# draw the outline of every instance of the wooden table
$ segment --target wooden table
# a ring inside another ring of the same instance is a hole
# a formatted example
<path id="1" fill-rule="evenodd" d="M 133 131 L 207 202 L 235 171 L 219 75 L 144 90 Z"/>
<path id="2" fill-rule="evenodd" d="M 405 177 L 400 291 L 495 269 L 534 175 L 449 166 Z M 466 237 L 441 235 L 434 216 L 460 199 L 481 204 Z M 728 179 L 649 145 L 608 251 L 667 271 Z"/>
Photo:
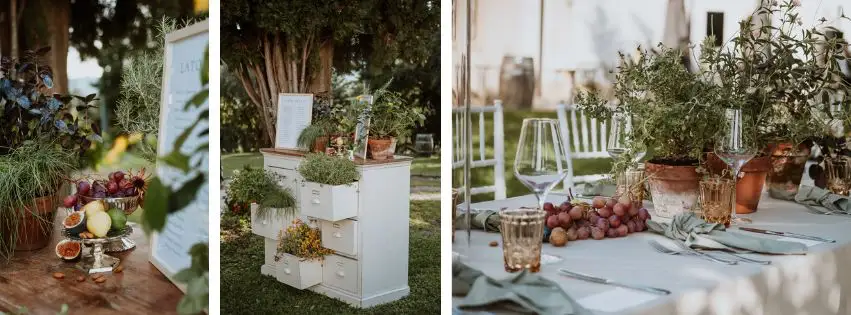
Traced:
<path id="1" fill-rule="evenodd" d="M 169 314 L 176 313 L 176 306 L 184 294 L 148 261 L 150 249 L 149 240 L 140 226 L 130 235 L 137 247 L 128 251 L 108 254 L 120 258 L 124 270 L 120 274 L 102 273 L 108 280 L 99 284 L 92 281 L 91 276 L 87 276 L 85 282 L 78 282 L 77 278 L 86 274 L 74 267 L 75 262 L 64 262 L 55 255 L 54 250 L 56 244 L 61 238 L 61 223 L 65 216 L 65 211 L 60 209 L 57 213 L 52 242 L 47 248 L 29 252 L 17 252 L 9 263 L 0 262 L 0 312 L 16 312 L 24 306 L 31 314 L 57 314 L 64 303 L 68 305 L 69 314 Z M 53 277 L 54 272 L 63 272 L 66 278 L 60 280 Z"/>

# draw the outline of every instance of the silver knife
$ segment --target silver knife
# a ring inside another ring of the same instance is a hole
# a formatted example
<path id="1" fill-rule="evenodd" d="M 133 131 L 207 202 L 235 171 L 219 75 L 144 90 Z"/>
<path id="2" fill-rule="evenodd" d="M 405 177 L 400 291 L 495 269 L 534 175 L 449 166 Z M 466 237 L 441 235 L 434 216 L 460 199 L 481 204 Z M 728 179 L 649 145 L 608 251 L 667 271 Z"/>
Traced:
<path id="1" fill-rule="evenodd" d="M 652 287 L 639 285 L 629 284 L 618 282 L 613 280 L 600 278 L 584 274 L 569 271 L 560 267 L 559 272 L 562 274 L 569 277 L 587 281 L 596 283 L 605 284 L 621 287 L 637 290 L 659 295 L 668 295 L 672 293 L 668 290 Z"/>
<path id="2" fill-rule="evenodd" d="M 746 231 L 763 234 L 772 235 L 782 236 L 801 239 L 811 240 L 823 242 L 833 243 L 837 242 L 835 240 L 812 236 L 800 234 L 789 232 L 784 232 L 767 230 L 754 228 L 744 227 L 739 227 L 739 229 Z"/>

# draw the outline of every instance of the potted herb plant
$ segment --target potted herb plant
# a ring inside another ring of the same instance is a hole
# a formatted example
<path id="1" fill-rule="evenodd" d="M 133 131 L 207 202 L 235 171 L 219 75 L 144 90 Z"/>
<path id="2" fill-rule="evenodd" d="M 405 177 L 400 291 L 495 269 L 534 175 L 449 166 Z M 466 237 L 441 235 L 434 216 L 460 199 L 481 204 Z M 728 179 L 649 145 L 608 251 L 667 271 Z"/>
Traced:
<path id="1" fill-rule="evenodd" d="M 392 159 L 394 155 L 397 139 L 410 137 L 411 129 L 424 123 L 425 115 L 422 109 L 414 106 L 406 105 L 400 94 L 382 89 L 374 95 L 375 101 L 371 108 L 368 146 L 371 157 L 376 160 Z"/>
<path id="2" fill-rule="evenodd" d="M 35 51 L 26 51 L 18 61 L 5 57 L 0 60 L 0 108 L 3 113 L 0 117 L 4 127 L 0 129 L 0 257 L 9 258 L 15 250 L 32 250 L 41 248 L 47 245 L 52 234 L 54 213 L 58 206 L 58 194 L 63 182 L 78 166 L 78 159 L 94 140 L 99 139 L 87 118 L 88 110 L 96 99 L 94 95 L 84 97 L 55 95 L 50 92 L 53 86 L 51 69 L 40 61 L 50 48 L 45 48 Z"/>
<path id="3" fill-rule="evenodd" d="M 257 168 L 246 167 L 235 173 L 227 190 L 228 201 L 238 204 L 250 204 L 251 225 L 253 233 L 270 238 L 277 236 L 278 228 L 288 223 L 295 217 L 297 204 L 295 199 L 290 189 L 282 187 L 279 183 L 284 180 L 280 175 L 269 171 Z"/>
<path id="4" fill-rule="evenodd" d="M 306 155 L 304 159 L 299 165 L 298 170 L 304 180 L 300 192 L 300 213 L 304 215 L 329 221 L 337 221 L 357 216 L 358 181 L 361 176 L 354 162 L 345 158 L 336 157 L 314 153 Z"/>
<path id="5" fill-rule="evenodd" d="M 780 26 L 762 22 L 758 26 L 751 17 L 740 23 L 740 32 L 730 43 L 730 49 L 722 50 L 704 47 L 701 59 L 708 71 L 714 74 L 714 79 L 727 93 L 719 95 L 727 106 L 741 108 L 744 113 L 746 136 L 763 151 L 743 167 L 744 176 L 737 186 L 737 213 L 748 213 L 756 210 L 766 172 L 769 193 L 773 198 L 792 199 L 797 192 L 810 151 L 808 141 L 822 135 L 826 127 L 825 115 L 833 102 L 831 96 L 848 87 L 835 79 L 842 76 L 836 61 L 844 59 L 838 38 L 827 38 L 825 34 L 836 29 L 819 25 L 803 29 L 796 4 L 791 0 L 782 4 L 763 2 L 754 15 L 765 17 L 765 21 L 770 21 L 772 16 L 779 17 Z M 710 154 L 710 162 L 720 168 L 720 161 Z"/>
<path id="6" fill-rule="evenodd" d="M 689 72 L 681 62 L 680 51 L 660 47 L 659 53 L 650 53 L 639 48 L 634 61 L 621 54 L 621 64 L 615 76 L 614 95 L 617 101 L 613 103 L 596 92 L 582 92 L 577 97 L 578 106 L 590 116 L 600 119 L 610 119 L 615 112 L 631 116 L 634 126 L 626 144 L 631 152 L 645 151 L 653 153 L 653 157 L 646 162 L 645 169 L 649 189 L 657 216 L 669 217 L 692 208 L 697 201 L 699 177 L 698 168 L 702 163 L 705 148 L 717 138 L 722 119 L 722 112 L 716 104 L 721 91 L 701 74 Z M 616 174 L 626 169 L 627 164 L 620 160 Z"/>
<path id="7" fill-rule="evenodd" d="M 275 257 L 275 270 L 277 280 L 298 289 L 303 289 L 322 283 L 322 263 L 325 256 L 333 254 L 332 250 L 321 247 L 321 231 L 317 228 L 313 228 L 300 220 L 295 219 L 285 232 L 281 231 Z"/>
<path id="8" fill-rule="evenodd" d="M 352 143 L 351 139 L 357 123 L 357 119 L 365 105 L 360 102 L 332 102 L 330 96 L 317 95 L 314 99 L 314 106 L 312 114 L 312 124 L 301 131 L 297 142 L 299 147 L 314 153 L 327 153 L 328 148 L 350 147 Z"/>

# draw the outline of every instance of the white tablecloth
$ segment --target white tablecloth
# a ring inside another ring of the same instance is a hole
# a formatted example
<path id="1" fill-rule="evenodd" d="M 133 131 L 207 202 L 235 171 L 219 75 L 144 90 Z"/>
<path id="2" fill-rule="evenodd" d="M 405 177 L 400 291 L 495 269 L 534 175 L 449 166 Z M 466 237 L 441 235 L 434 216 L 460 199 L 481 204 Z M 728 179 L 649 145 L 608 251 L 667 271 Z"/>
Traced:
<path id="1" fill-rule="evenodd" d="M 742 262 L 732 266 L 715 263 L 691 256 L 674 256 L 657 253 L 647 244 L 647 240 L 666 238 L 647 232 L 635 233 L 623 238 L 574 241 L 563 247 L 557 248 L 545 243 L 543 253 L 562 257 L 562 262 L 542 266 L 540 274 L 559 283 L 570 296 L 577 300 L 616 289 L 615 287 L 587 282 L 558 275 L 556 269 L 561 268 L 607 278 L 668 289 L 672 294 L 612 313 L 595 311 L 596 314 L 645 314 L 649 315 L 670 314 L 764 314 L 768 315 L 791 314 L 811 315 L 832 314 L 851 314 L 851 218 L 811 214 L 804 207 L 792 202 L 777 200 L 764 195 L 756 213 L 747 216 L 754 222 L 746 226 L 818 236 L 836 240 L 836 243 L 821 243 L 811 246 L 807 255 L 785 256 L 747 255 L 752 258 L 773 261 L 769 266 Z M 459 260 L 499 280 L 509 276 L 504 270 L 500 247 L 489 247 L 488 242 L 501 241 L 500 234 L 473 231 L 469 248 L 466 231 L 458 230 L 453 248 Z M 536 205 L 534 196 L 528 195 L 504 200 L 483 202 L 470 205 L 474 209 L 494 209 Z M 563 202 L 564 196 L 551 196 L 548 201 Z M 454 296 L 453 306 L 461 300 Z"/>

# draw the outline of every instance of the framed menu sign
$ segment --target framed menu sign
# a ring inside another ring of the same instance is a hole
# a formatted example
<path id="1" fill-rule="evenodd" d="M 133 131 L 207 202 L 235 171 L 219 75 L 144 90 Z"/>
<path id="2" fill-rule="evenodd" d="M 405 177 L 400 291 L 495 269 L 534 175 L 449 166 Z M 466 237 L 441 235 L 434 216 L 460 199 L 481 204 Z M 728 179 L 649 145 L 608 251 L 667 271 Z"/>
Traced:
<path id="1" fill-rule="evenodd" d="M 303 129 L 310 125 L 312 117 L 313 94 L 303 94 L 279 93 L 276 129 L 276 135 L 275 148 L 298 149 L 297 140 Z"/>
<path id="2" fill-rule="evenodd" d="M 158 156 L 166 155 L 172 151 L 175 142 L 182 132 L 195 122 L 201 113 L 208 109 L 209 105 L 206 101 L 200 107 L 185 106 L 193 96 L 204 89 L 201 80 L 201 73 L 205 51 L 209 43 L 207 20 L 167 34 L 165 38 L 163 79 L 158 141 Z M 192 245 L 200 242 L 207 243 L 209 236 L 208 229 L 209 213 L 208 184 L 204 183 L 198 191 L 194 199 L 184 208 L 168 216 L 163 230 L 152 235 L 149 261 L 173 282 L 172 276 L 191 265 L 191 257 L 189 251 Z M 201 164 L 200 168 L 187 173 L 159 162 L 155 174 L 162 182 L 173 190 L 202 172 L 208 173 L 208 153 L 202 152 L 190 155 L 190 165 Z M 200 133 L 208 128 L 205 120 L 196 126 L 179 150 L 185 154 L 190 154 L 198 147 L 208 142 L 208 135 Z M 185 284 L 175 283 L 179 288 L 185 292 Z"/>

